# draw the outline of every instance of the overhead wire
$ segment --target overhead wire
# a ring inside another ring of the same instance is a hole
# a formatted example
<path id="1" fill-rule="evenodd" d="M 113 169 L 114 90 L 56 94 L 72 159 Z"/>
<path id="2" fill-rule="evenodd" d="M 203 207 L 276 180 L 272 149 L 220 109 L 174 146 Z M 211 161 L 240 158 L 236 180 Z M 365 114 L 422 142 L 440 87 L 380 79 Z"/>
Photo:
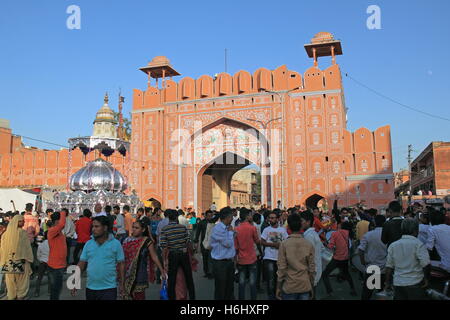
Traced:
<path id="1" fill-rule="evenodd" d="M 420 110 L 420 109 L 407 105 L 396 100 L 368 86 L 357 80 L 351 76 L 347 73 L 345 73 L 345 76 L 359 85 L 365 88 L 375 94 L 393 103 L 401 106 L 410 110 L 433 118 L 450 122 L 450 118 L 446 118 L 435 114 Z"/>

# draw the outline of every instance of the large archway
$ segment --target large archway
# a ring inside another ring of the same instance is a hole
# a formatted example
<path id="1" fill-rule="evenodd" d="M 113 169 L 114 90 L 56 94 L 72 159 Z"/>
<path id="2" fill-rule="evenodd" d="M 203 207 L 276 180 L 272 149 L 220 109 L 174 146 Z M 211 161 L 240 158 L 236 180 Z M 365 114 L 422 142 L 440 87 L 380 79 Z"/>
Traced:
<path id="1" fill-rule="evenodd" d="M 252 190 L 258 189 L 256 174 L 254 182 L 251 172 L 248 179 L 244 178 L 241 186 L 236 186 L 237 182 L 232 185 L 233 176 L 246 167 L 249 171 L 252 168 L 258 168 L 252 171 L 259 171 L 259 168 L 249 160 L 231 152 L 224 152 L 224 153 L 205 165 L 198 173 L 197 182 L 198 180 L 198 202 L 203 212 L 211 207 L 213 201 L 218 209 L 228 206 L 248 206 L 255 205 L 260 201 L 261 193 L 258 199 L 258 192 L 253 192 Z M 238 196 L 240 192 L 241 196 L 238 200 L 231 198 Z M 259 184 L 259 194 L 261 188 Z M 234 183 L 239 180 L 233 180 Z M 250 180 L 247 182 L 244 180 Z"/>
<path id="2" fill-rule="evenodd" d="M 318 207 L 324 209 L 323 207 L 326 206 L 326 199 L 324 196 L 317 193 L 313 193 L 306 198 L 304 202 L 306 207 L 310 209 L 312 209 Z"/>
<path id="3" fill-rule="evenodd" d="M 201 212 L 207 210 L 214 201 L 218 209 L 230 205 L 231 181 L 233 175 L 240 170 L 252 164 L 259 168 L 263 167 L 268 158 L 268 146 L 266 138 L 256 129 L 244 123 L 227 118 L 223 118 L 201 129 L 191 137 L 189 148 L 185 154 L 190 154 L 196 168 L 194 176 L 194 182 L 196 192 L 194 196 L 194 206 Z M 271 203 L 271 178 L 269 174 L 265 174 L 261 181 L 260 202 Z M 268 172 L 266 164 L 264 172 Z"/>

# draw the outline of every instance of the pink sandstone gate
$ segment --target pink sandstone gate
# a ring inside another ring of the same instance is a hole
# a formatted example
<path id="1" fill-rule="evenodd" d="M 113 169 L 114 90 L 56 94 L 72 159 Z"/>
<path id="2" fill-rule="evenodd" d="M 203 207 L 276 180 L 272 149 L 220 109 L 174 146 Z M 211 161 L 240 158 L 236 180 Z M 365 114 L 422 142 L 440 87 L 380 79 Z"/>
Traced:
<path id="1" fill-rule="evenodd" d="M 302 75 L 283 66 L 272 70 L 260 68 L 253 75 L 245 71 L 239 71 L 234 76 L 222 72 L 214 77 L 205 75 L 196 80 L 186 76 L 177 83 L 170 78 L 179 75 L 165 57 L 156 57 L 146 67 L 140 68 L 148 77 L 148 88 L 144 91 L 135 89 L 133 94 L 131 167 L 131 183 L 143 199 L 156 198 L 166 207 L 192 207 L 200 213 L 208 206 L 209 191 L 205 186 L 209 175 L 219 181 L 223 194 L 222 206 L 226 201 L 227 183 L 230 174 L 247 163 L 254 163 L 266 171 L 265 160 L 270 163 L 270 175 L 263 180 L 262 202 L 274 206 L 279 199 L 285 207 L 304 203 L 314 194 L 325 197 L 330 204 L 337 195 L 340 206 L 355 204 L 363 199 L 368 207 L 382 207 L 393 198 L 393 184 L 390 127 L 384 126 L 372 132 L 365 128 L 358 129 L 353 133 L 347 130 L 347 110 L 343 93 L 341 73 L 334 56 L 342 53 L 341 44 L 328 33 L 320 32 L 313 38 L 311 44 L 305 45 L 308 55 L 314 59 L 314 65 Z M 243 162 L 222 168 L 223 176 L 216 174 L 221 164 L 213 161 L 224 155 Z M 319 69 L 317 59 L 322 56 L 332 56 L 332 64 L 324 70 Z M 156 79 L 156 84 L 152 85 L 152 79 Z"/>

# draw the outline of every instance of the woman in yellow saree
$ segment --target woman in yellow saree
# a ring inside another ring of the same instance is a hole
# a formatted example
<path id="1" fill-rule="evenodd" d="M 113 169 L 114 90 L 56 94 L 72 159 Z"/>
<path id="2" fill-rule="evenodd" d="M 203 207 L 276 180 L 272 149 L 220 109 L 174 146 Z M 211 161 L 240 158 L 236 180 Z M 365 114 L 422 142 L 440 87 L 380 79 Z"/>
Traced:
<path id="1" fill-rule="evenodd" d="M 31 268 L 31 264 L 34 260 L 32 249 L 26 231 L 21 228 L 24 226 L 24 217 L 20 215 L 16 215 L 9 223 L 5 233 L 2 235 L 0 253 L 0 272 L 5 273 L 5 278 L 8 300 L 23 300 L 27 295 L 30 283 Z"/>

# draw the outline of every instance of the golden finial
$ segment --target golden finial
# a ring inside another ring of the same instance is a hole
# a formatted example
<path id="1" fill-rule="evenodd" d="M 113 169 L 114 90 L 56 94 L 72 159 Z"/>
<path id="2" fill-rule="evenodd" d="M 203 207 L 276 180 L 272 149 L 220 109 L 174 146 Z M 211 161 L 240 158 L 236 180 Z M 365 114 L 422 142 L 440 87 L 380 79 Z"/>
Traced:
<path id="1" fill-rule="evenodd" d="M 105 104 L 107 104 L 109 100 L 107 91 L 105 94 L 104 100 Z"/>

